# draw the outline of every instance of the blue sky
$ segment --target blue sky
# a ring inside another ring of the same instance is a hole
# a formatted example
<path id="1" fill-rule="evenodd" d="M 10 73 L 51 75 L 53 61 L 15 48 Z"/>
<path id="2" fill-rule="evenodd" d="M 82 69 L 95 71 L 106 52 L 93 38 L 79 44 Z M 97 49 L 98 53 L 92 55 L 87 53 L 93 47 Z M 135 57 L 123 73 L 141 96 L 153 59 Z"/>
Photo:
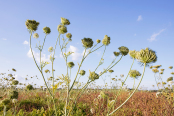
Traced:
<path id="1" fill-rule="evenodd" d="M 80 63 L 84 49 L 81 42 L 84 37 L 88 38 L 92 38 L 95 44 L 97 39 L 102 40 L 106 34 L 111 38 L 111 42 L 109 46 L 107 46 L 105 55 L 104 56 L 104 64 L 100 66 L 96 72 L 98 73 L 108 66 L 114 58 L 113 51 L 119 51 L 118 48 L 125 45 L 130 50 L 136 50 L 138 51 L 147 47 L 155 51 L 158 57 L 158 61 L 152 65 L 160 65 L 165 69 L 162 79 L 165 80 L 173 75 L 169 74 L 174 70 L 167 67 L 173 66 L 173 62 L 174 54 L 173 50 L 174 36 L 174 15 L 173 13 L 174 9 L 173 5 L 174 1 L 170 0 L 165 0 L 152 1 L 148 0 L 144 1 L 134 0 L 113 1 L 99 0 L 73 0 L 69 1 L 57 0 L 48 1 L 44 0 L 36 1 L 33 0 L 29 1 L 12 1 L 6 0 L 0 2 L 0 73 L 15 74 L 16 79 L 22 82 L 25 82 L 26 75 L 32 76 L 37 75 L 40 81 L 34 78 L 34 84 L 43 85 L 43 80 L 31 56 L 29 45 L 29 39 L 30 35 L 25 25 L 25 20 L 35 20 L 40 23 L 36 32 L 34 32 L 40 34 L 38 39 L 42 44 L 45 36 L 42 29 L 46 26 L 51 28 L 51 32 L 46 39 L 42 54 L 42 59 L 48 62 L 50 53 L 48 51 L 48 47 L 53 46 L 54 48 L 58 34 L 57 27 L 61 21 L 61 17 L 68 18 L 71 24 L 67 26 L 68 33 L 72 33 L 72 42 L 68 43 L 67 50 L 75 52 L 74 54 L 68 58 L 68 62 L 72 61 L 76 64 L 72 70 L 71 80 L 74 80 L 78 67 L 77 62 Z M 104 46 L 94 53 L 90 54 L 84 62 L 81 68 L 86 71 L 86 76 L 81 77 L 80 81 L 85 83 L 87 81 L 89 73 L 89 68 L 92 72 L 97 66 L 104 50 Z M 120 74 L 124 74 L 126 76 L 132 63 L 132 60 L 128 54 L 113 68 L 114 72 L 111 76 L 113 77 L 120 78 Z M 55 55 L 56 57 L 54 64 L 55 74 L 56 79 L 58 75 L 65 74 L 66 68 L 64 59 L 61 57 L 61 53 L 58 44 Z M 152 85 L 155 85 L 154 73 L 147 66 L 146 68 L 145 74 L 140 87 L 143 86 L 148 89 L 152 89 Z M 36 39 L 32 37 L 32 46 L 36 59 L 39 59 L 39 50 L 35 48 L 37 41 Z M 140 66 L 136 60 L 135 61 L 132 69 L 137 70 L 141 73 L 143 72 L 143 66 Z M 134 80 L 129 77 L 125 84 L 132 88 Z M 103 85 L 104 83 L 101 77 L 95 81 L 97 85 Z M 103 76 L 109 84 L 109 72 Z M 47 65 L 44 69 L 51 69 L 51 65 Z M 18 71 L 16 72 L 10 71 L 14 67 Z M 52 76 L 45 73 L 45 78 Z M 136 86 L 141 78 L 140 77 L 136 82 Z M 33 80 L 29 80 L 31 84 Z M 100 42 L 99 46 L 103 44 Z M 120 58 L 119 56 L 116 61 Z"/>

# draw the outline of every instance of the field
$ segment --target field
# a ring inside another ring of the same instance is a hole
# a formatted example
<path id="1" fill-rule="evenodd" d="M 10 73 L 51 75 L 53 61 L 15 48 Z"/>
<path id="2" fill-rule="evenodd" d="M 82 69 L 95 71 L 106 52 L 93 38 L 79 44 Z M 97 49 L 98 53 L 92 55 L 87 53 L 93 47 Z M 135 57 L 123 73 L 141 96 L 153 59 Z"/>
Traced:
<path id="1" fill-rule="evenodd" d="M 127 103 L 122 106 L 118 111 L 113 114 L 113 116 L 167 116 L 173 116 L 174 114 L 174 105 L 172 101 L 173 97 L 169 98 L 167 98 L 163 96 L 156 97 L 156 92 L 142 91 L 136 91 L 134 95 L 129 99 Z M 16 115 L 19 116 L 25 115 L 26 116 L 53 116 L 54 111 L 53 108 L 53 103 L 49 97 L 49 93 L 46 93 L 46 91 L 40 90 L 33 90 L 29 91 L 25 90 L 19 90 L 21 89 L 17 90 L 19 93 L 18 97 L 17 101 L 18 100 L 16 104 L 10 102 L 7 106 L 7 112 L 6 116 L 9 116 L 14 115 L 14 111 L 16 111 Z M 75 116 L 104 116 L 104 109 L 108 108 L 107 107 L 107 104 L 105 99 L 96 99 L 100 93 L 102 91 L 109 96 L 110 101 L 117 94 L 118 90 L 105 90 L 107 89 L 100 90 L 94 89 L 96 90 L 86 90 L 79 100 L 77 101 L 77 105 L 74 110 L 76 111 Z M 66 90 L 56 90 L 55 93 L 55 97 L 56 101 L 57 111 L 59 115 L 62 115 L 61 110 L 64 110 L 63 109 L 65 102 Z M 115 105 L 114 106 L 115 109 L 125 101 L 131 91 L 122 90 L 119 96 Z M 76 95 L 79 90 L 73 90 L 71 96 L 73 96 L 72 99 Z M 4 108 L 1 104 L 0 109 L 0 115 L 3 115 L 3 110 Z M 4 94 L 2 90 L 1 90 L 0 94 L 2 95 Z M 1 100 L 7 97 L 7 95 L 5 95 Z"/>

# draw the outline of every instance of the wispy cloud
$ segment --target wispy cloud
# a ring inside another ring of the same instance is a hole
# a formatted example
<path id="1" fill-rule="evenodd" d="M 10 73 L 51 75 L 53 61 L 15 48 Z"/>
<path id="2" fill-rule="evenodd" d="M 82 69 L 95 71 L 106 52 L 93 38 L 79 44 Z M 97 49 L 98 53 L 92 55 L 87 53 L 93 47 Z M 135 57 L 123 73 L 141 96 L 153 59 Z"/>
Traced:
<path id="1" fill-rule="evenodd" d="M 151 39 L 147 39 L 151 42 L 153 41 L 156 40 L 156 38 L 159 34 L 160 36 L 160 32 L 161 33 L 165 30 L 167 29 L 163 29 L 161 30 L 157 33 L 155 33 L 149 38 Z"/>
<path id="2" fill-rule="evenodd" d="M 41 52 L 41 60 L 44 61 L 50 62 L 49 57 L 50 59 L 50 55 L 47 55 L 47 58 L 46 55 L 47 54 L 42 54 Z M 35 52 L 33 49 L 33 53 L 35 58 L 37 62 L 40 62 L 40 54 Z M 33 58 L 31 51 L 31 49 L 30 49 L 27 54 L 27 55 L 29 58 Z"/>
<path id="3" fill-rule="evenodd" d="M 139 15 L 137 21 L 139 21 L 143 19 L 141 15 Z"/>
<path id="4" fill-rule="evenodd" d="M 6 38 L 2 38 L 4 40 L 8 40 Z"/>
<path id="5" fill-rule="evenodd" d="M 28 43 L 28 41 L 25 41 L 22 43 L 27 45 Z"/>

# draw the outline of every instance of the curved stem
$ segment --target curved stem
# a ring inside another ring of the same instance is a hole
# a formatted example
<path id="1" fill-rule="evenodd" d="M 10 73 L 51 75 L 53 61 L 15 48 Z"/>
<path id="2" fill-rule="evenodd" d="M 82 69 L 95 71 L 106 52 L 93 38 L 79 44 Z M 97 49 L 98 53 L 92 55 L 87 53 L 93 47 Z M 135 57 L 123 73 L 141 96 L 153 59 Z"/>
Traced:
<path id="1" fill-rule="evenodd" d="M 119 107 L 109 114 L 110 115 L 111 115 L 124 105 L 132 96 L 138 88 L 143 78 L 145 70 L 146 63 L 144 63 L 144 68 L 142 76 L 140 81 L 138 85 L 131 95 L 126 99 L 124 103 L 122 103 Z"/>

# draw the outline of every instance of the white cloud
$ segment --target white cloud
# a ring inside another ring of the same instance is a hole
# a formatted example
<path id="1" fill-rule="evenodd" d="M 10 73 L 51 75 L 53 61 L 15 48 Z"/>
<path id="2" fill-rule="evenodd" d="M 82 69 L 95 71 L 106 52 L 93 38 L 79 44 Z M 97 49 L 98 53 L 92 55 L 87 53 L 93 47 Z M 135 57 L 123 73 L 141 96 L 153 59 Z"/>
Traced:
<path id="1" fill-rule="evenodd" d="M 139 14 L 137 21 L 138 21 L 142 20 L 142 16 L 140 15 Z"/>
<path id="2" fill-rule="evenodd" d="M 5 38 L 3 38 L 3 40 L 8 40 Z"/>
<path id="3" fill-rule="evenodd" d="M 49 57 L 50 59 L 50 55 L 47 55 L 47 58 L 46 55 L 41 53 L 41 59 L 42 61 L 46 61 L 50 62 Z M 36 53 L 33 49 L 33 53 L 36 61 L 39 62 L 40 62 L 40 53 Z M 29 58 L 33 58 L 31 51 L 31 49 L 30 49 L 27 54 L 27 55 Z"/>
<path id="4" fill-rule="evenodd" d="M 79 51 L 78 48 L 75 47 L 70 45 L 70 49 L 69 47 L 68 51 L 75 52 L 70 55 L 71 56 L 73 61 L 80 59 L 81 56 L 82 58 L 82 54 L 77 52 Z"/>
<path id="5" fill-rule="evenodd" d="M 159 34 L 160 36 L 160 32 L 161 33 L 165 30 L 167 29 L 163 29 L 161 30 L 157 33 L 155 33 L 152 35 L 150 39 L 147 39 L 151 42 L 155 40 L 156 40 L 156 38 Z"/>
<path id="6" fill-rule="evenodd" d="M 28 43 L 28 41 L 25 41 L 22 43 L 27 45 Z"/>

